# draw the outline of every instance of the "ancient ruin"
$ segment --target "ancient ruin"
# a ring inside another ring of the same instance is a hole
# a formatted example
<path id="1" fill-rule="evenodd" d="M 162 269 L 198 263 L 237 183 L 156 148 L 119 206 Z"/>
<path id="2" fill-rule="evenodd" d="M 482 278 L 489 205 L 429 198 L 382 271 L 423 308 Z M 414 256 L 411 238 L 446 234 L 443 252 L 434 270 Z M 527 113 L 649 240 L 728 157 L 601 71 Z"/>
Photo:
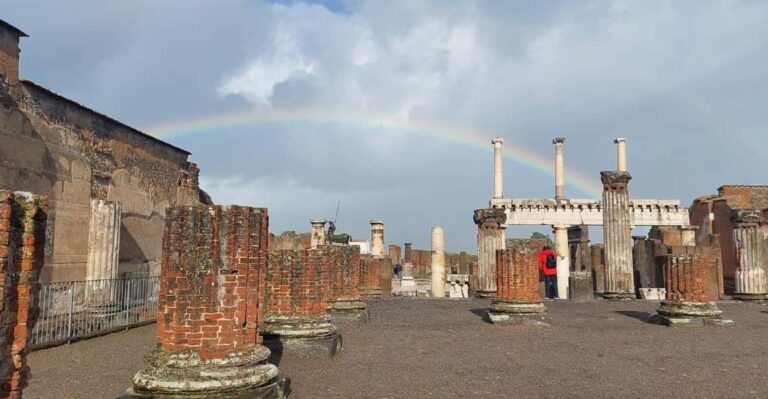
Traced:
<path id="1" fill-rule="evenodd" d="M 334 322 L 345 321 L 356 321 L 367 322 L 369 318 L 367 306 L 360 296 L 359 289 L 361 256 L 358 249 L 354 246 L 345 246 L 330 245 L 319 247 L 320 256 L 328 260 L 334 267 L 330 268 L 330 288 L 327 295 L 327 308 Z"/>
<path id="2" fill-rule="evenodd" d="M 432 227 L 431 232 L 432 255 L 431 264 L 431 282 L 432 280 L 431 296 L 439 298 L 444 298 L 446 295 L 445 285 L 446 285 L 445 259 L 444 240 L 444 232 L 442 227 Z"/>
<path id="3" fill-rule="evenodd" d="M 475 210 L 474 217 L 474 222 L 478 225 L 477 234 L 478 250 L 477 254 L 478 258 L 477 285 L 475 292 L 478 297 L 491 297 L 495 296 L 496 288 L 496 250 L 504 249 L 504 235 L 505 223 L 507 217 L 502 209 L 481 209 Z"/>
<path id="4" fill-rule="evenodd" d="M 496 296 L 492 301 L 488 315 L 491 322 L 495 324 L 510 324 L 547 325 L 542 316 L 546 312 L 546 308 L 542 302 L 542 297 L 539 286 L 539 271 L 536 257 L 538 253 L 528 245 L 521 245 L 510 249 L 500 249 L 496 251 L 497 256 L 496 267 Z"/>

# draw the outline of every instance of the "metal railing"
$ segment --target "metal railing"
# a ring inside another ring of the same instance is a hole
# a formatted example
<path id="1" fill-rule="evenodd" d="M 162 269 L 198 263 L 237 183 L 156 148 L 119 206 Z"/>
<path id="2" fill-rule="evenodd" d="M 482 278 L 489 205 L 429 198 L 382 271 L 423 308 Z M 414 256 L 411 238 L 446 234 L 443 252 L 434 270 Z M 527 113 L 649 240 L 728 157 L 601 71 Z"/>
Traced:
<path id="1" fill-rule="evenodd" d="M 38 294 L 39 316 L 30 336 L 30 348 L 35 349 L 52 346 L 154 322 L 157 314 L 157 304 L 160 280 L 158 276 L 142 276 L 118 279 L 77 281 L 45 283 Z"/>

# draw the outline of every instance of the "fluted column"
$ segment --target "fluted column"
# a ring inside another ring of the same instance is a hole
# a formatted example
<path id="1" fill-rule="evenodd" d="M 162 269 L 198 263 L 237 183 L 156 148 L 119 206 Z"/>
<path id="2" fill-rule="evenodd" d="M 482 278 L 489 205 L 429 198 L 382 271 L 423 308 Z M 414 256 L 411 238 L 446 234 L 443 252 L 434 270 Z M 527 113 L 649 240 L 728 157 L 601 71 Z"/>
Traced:
<path id="1" fill-rule="evenodd" d="M 121 218 L 121 204 L 92 198 L 89 225 L 88 250 L 86 264 L 86 280 L 93 281 L 88 283 L 87 298 L 89 306 L 102 307 L 111 307 L 114 303 L 114 281 L 118 276 Z"/>
<path id="2" fill-rule="evenodd" d="M 432 251 L 431 258 L 431 270 L 432 292 L 432 297 L 445 298 L 445 286 L 446 282 L 445 265 L 444 236 L 444 231 L 442 227 L 436 226 L 431 228 L 431 247 Z"/>
<path id="3" fill-rule="evenodd" d="M 321 245 L 326 245 L 327 241 L 326 233 L 325 229 L 326 219 L 310 219 L 311 228 L 310 247 L 312 249 L 317 249 Z"/>
<path id="4" fill-rule="evenodd" d="M 502 143 L 505 141 L 501 138 L 495 138 L 491 141 L 494 148 L 494 191 L 493 198 L 498 199 L 503 198 L 503 176 L 502 153 Z"/>
<path id="5" fill-rule="evenodd" d="M 565 138 L 559 137 L 552 140 L 555 147 L 555 200 L 564 200 L 565 198 L 564 186 L 565 182 L 563 149 Z"/>
<path id="6" fill-rule="evenodd" d="M 604 186 L 602 203 L 603 209 L 603 230 L 605 254 L 605 289 L 603 296 L 607 298 L 618 299 L 627 299 L 635 297 L 635 289 L 633 279 L 633 269 L 631 225 L 629 206 L 628 182 L 631 178 L 628 172 L 618 171 L 605 171 L 600 174 Z"/>
<path id="7" fill-rule="evenodd" d="M 478 268 L 477 275 L 478 285 L 475 291 L 478 297 L 494 297 L 496 292 L 496 250 L 500 249 L 504 249 L 504 233 L 506 218 L 505 212 L 501 209 L 479 209 L 474 211 L 474 221 L 477 225 L 477 240 Z"/>
<path id="8" fill-rule="evenodd" d="M 763 239 L 760 227 L 763 223 L 760 211 L 751 211 L 737 210 L 732 212 L 731 221 L 734 228 L 734 235 L 737 263 L 737 268 L 735 276 L 735 291 L 734 298 L 744 300 L 766 299 L 766 272 L 763 260 Z"/>
<path id="9" fill-rule="evenodd" d="M 384 222 L 380 220 L 370 220 L 371 230 L 371 255 L 375 257 L 384 257 Z"/>
<path id="10" fill-rule="evenodd" d="M 555 251 L 557 254 L 557 292 L 558 298 L 567 299 L 569 290 L 570 266 L 570 252 L 568 244 L 568 230 L 569 226 L 563 225 L 553 226 L 555 239 Z"/>

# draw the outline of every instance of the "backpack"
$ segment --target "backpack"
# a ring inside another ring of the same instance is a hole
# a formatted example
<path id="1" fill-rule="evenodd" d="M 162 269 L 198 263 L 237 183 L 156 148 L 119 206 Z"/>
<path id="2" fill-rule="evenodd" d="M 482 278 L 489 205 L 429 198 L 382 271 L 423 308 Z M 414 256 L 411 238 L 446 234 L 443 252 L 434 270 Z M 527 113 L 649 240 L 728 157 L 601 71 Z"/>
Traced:
<path id="1" fill-rule="evenodd" d="M 550 254 L 547 254 L 545 266 L 549 269 L 553 269 L 557 267 L 556 259 L 554 254 L 552 253 L 548 253 Z"/>

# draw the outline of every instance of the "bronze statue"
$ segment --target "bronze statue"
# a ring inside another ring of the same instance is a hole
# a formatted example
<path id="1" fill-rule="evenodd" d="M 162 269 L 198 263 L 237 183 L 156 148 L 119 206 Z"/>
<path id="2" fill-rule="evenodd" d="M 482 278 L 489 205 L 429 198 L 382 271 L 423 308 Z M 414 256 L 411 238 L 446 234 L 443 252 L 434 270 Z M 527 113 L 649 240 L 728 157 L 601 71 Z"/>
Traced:
<path id="1" fill-rule="evenodd" d="M 328 230 L 326 236 L 328 245 L 336 243 L 339 244 L 348 245 L 351 240 L 351 236 L 344 233 L 337 235 L 334 234 L 336 229 L 334 221 L 330 221 Z"/>

